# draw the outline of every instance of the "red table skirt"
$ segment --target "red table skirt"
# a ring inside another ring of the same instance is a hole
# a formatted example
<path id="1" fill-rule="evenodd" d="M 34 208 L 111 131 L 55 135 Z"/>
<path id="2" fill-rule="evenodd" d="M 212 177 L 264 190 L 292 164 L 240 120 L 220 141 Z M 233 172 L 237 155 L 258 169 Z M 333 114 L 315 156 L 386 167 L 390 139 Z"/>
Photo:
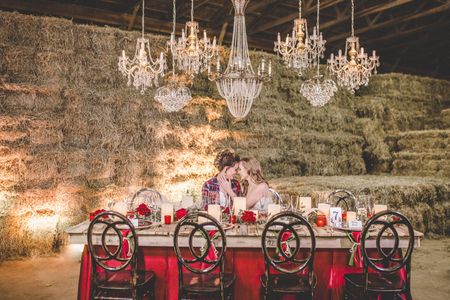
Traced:
<path id="1" fill-rule="evenodd" d="M 314 272 L 317 279 L 317 285 L 314 291 L 314 299 L 318 299 L 322 300 L 329 299 L 343 299 L 344 274 L 349 273 L 359 273 L 363 271 L 359 268 L 348 266 L 349 256 L 349 249 L 316 249 L 314 264 Z M 235 294 L 235 300 L 245 299 L 243 300 L 259 299 L 260 295 L 260 277 L 264 272 L 264 261 L 261 249 L 252 249 L 228 248 L 226 255 L 226 270 L 234 272 L 236 277 Z M 175 254 L 173 248 L 163 247 L 140 247 L 139 269 L 152 270 L 156 275 L 156 299 L 168 299 L 172 300 L 177 299 L 178 289 L 178 276 L 177 259 Z M 79 300 L 89 300 L 90 288 L 91 259 L 86 246 L 82 255 L 80 271 L 78 297 Z"/>

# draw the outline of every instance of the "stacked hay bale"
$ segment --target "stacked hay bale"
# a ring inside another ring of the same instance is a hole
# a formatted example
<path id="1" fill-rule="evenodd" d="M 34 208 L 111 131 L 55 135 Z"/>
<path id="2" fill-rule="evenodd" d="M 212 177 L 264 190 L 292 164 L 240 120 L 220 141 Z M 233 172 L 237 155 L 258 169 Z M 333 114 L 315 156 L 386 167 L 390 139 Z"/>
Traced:
<path id="1" fill-rule="evenodd" d="M 288 70 L 272 55 L 254 52 L 251 57 L 259 59 L 263 56 L 273 61 L 274 77 L 266 86 L 245 120 L 237 121 L 230 116 L 224 100 L 220 99 L 214 84 L 203 77 L 195 79 L 193 89 L 194 100 L 180 112 L 167 115 L 153 99 L 154 89 L 143 96 L 137 90 L 126 86 L 126 81 L 117 70 L 117 60 L 123 48 L 129 55 L 134 53 L 135 41 L 140 33 L 74 24 L 69 20 L 0 12 L 0 161 L 0 234 L 8 238 L 0 239 L 0 259 L 14 255 L 28 255 L 47 252 L 58 248 L 62 240 L 64 228 L 85 219 L 91 210 L 107 206 L 108 201 L 124 199 L 143 186 L 151 186 L 160 190 L 172 200 L 178 200 L 183 192 L 198 193 L 201 183 L 215 172 L 212 161 L 217 151 L 225 146 L 235 148 L 243 155 L 252 155 L 260 159 L 268 177 L 311 175 L 358 175 L 370 170 L 390 168 L 392 159 L 389 143 L 384 140 L 389 130 L 380 118 L 360 114 L 364 101 L 369 101 L 377 91 L 367 90 L 361 99 L 354 99 L 348 92 L 339 91 L 330 104 L 323 108 L 312 108 L 299 92 L 302 81 L 296 74 Z M 151 36 L 153 55 L 165 49 L 166 37 Z M 391 98 L 385 106 L 397 105 Z"/>

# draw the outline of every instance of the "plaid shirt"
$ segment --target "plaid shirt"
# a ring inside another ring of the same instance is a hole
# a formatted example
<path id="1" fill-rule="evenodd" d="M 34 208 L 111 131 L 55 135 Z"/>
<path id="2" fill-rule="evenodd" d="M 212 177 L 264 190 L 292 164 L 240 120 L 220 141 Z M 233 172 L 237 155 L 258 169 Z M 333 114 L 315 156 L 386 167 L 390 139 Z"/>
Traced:
<path id="1" fill-rule="evenodd" d="M 210 204 L 220 204 L 220 186 L 217 177 L 215 176 L 209 180 L 204 183 L 202 187 L 202 209 L 205 209 L 206 206 Z M 236 180 L 232 179 L 231 181 L 231 185 L 233 192 L 237 195 L 235 196 L 240 196 L 241 194 L 241 188 L 240 183 Z"/>

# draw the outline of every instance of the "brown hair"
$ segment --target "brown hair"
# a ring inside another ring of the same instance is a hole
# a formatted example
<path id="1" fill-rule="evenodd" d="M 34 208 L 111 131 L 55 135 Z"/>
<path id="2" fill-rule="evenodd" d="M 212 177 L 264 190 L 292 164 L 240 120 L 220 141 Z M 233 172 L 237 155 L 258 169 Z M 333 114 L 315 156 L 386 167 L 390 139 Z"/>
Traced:
<path id="1" fill-rule="evenodd" d="M 268 184 L 267 180 L 263 177 L 261 166 L 259 161 L 254 158 L 246 157 L 240 160 L 240 161 L 245 169 L 247 170 L 248 174 L 253 181 L 257 184 L 264 183 Z M 248 189 L 249 184 L 247 180 L 242 181 L 243 191 L 243 195 L 247 195 Z"/>
<path id="2" fill-rule="evenodd" d="M 222 171 L 226 166 L 231 167 L 233 166 L 240 161 L 240 157 L 231 149 L 224 149 L 218 153 L 214 161 L 214 166 L 220 171 Z"/>

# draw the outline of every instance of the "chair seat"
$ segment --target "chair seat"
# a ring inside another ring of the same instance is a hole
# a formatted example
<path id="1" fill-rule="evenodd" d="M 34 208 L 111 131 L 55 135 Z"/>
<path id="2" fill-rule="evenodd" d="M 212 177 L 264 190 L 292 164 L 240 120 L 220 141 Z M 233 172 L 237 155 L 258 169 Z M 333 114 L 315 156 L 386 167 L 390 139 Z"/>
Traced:
<path id="1" fill-rule="evenodd" d="M 128 269 L 116 272 L 101 272 L 97 273 L 97 289 L 106 290 L 130 290 L 131 288 L 130 279 L 131 281 L 131 273 Z M 153 271 L 148 271 L 138 270 L 137 273 L 137 288 L 147 285 L 155 281 L 156 276 Z"/>
<path id="2" fill-rule="evenodd" d="M 200 275 L 189 273 L 191 274 L 183 274 L 183 290 L 189 293 L 206 294 L 212 293 L 216 293 L 220 292 L 220 281 L 219 274 L 204 274 Z M 223 275 L 223 283 L 224 289 L 228 289 L 232 287 L 235 281 L 235 275 L 227 273 Z"/>
<path id="3" fill-rule="evenodd" d="M 386 274 L 382 275 L 377 273 L 369 273 L 368 291 L 374 293 L 398 293 L 404 291 L 404 280 L 397 274 Z M 355 274 L 345 274 L 344 276 L 346 284 L 349 288 L 363 289 L 364 285 L 364 277 L 363 273 L 357 273 Z"/>
<path id="4" fill-rule="evenodd" d="M 308 276 L 303 275 L 291 274 L 270 274 L 270 291 L 278 293 L 307 293 L 311 292 L 311 287 L 309 283 Z M 260 280 L 263 287 L 266 288 L 266 275 L 262 275 Z"/>

